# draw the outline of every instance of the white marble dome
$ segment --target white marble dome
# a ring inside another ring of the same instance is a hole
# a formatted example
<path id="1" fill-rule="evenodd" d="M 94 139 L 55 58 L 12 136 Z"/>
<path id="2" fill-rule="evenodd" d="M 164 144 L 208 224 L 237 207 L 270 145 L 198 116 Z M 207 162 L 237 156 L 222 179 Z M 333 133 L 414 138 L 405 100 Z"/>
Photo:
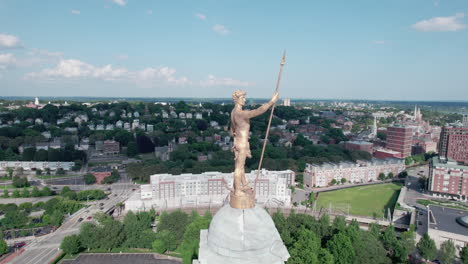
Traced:
<path id="1" fill-rule="evenodd" d="M 250 264 L 283 264 L 290 256 L 269 214 L 262 208 L 258 206 L 250 209 L 237 209 L 233 208 L 228 204 L 219 210 L 212 220 L 208 230 L 202 230 L 200 235 L 199 264 L 233 264 L 237 263 Z"/>

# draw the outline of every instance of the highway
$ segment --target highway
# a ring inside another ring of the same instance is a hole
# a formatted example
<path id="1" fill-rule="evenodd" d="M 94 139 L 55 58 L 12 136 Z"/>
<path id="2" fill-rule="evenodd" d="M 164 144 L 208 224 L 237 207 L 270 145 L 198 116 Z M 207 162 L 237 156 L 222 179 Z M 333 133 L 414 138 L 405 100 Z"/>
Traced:
<path id="1" fill-rule="evenodd" d="M 59 246 L 64 237 L 70 235 L 79 233 L 79 229 L 81 224 L 87 221 L 94 221 L 94 219 L 88 220 L 86 218 L 100 211 L 106 211 L 114 207 L 117 203 L 125 201 L 129 197 L 132 192 L 132 187 L 135 188 L 134 185 L 123 183 L 118 183 L 111 185 L 112 190 L 112 194 L 109 195 L 109 199 L 91 202 L 89 207 L 81 209 L 74 214 L 64 220 L 64 224 L 54 232 L 45 236 L 39 237 L 27 243 L 25 247 L 25 251 L 10 262 L 13 264 L 40 264 L 49 263 L 59 252 Z M 103 210 L 100 210 L 99 203 L 104 203 Z M 77 221 L 82 217 L 84 221 Z"/>

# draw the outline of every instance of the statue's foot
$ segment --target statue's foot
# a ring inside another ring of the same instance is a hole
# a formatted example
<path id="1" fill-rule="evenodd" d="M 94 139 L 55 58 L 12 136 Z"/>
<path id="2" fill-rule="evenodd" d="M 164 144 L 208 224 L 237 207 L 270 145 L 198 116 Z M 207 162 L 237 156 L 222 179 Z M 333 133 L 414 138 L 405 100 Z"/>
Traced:
<path id="1" fill-rule="evenodd" d="M 236 189 L 234 192 L 234 195 L 237 196 L 242 196 L 246 194 L 241 190 Z"/>

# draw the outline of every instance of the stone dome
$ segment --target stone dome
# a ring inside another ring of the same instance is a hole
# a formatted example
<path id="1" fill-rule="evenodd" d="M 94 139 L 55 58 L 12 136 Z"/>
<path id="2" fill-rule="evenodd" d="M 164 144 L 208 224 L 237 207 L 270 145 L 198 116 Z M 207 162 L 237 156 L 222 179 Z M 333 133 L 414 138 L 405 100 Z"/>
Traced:
<path id="1" fill-rule="evenodd" d="M 248 209 L 239 209 L 233 208 L 229 205 L 226 205 L 217 212 L 212 221 L 208 230 L 202 230 L 200 240 L 199 263 L 204 264 L 220 264 L 218 263 L 231 264 L 239 263 L 248 264 L 283 264 L 290 256 L 269 214 L 262 208 L 258 206 Z"/>

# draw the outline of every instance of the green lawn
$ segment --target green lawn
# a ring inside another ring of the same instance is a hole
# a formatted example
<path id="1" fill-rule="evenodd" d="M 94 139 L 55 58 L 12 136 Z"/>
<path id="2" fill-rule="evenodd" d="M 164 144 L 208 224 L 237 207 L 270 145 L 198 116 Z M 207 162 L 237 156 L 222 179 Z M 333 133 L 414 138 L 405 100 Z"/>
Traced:
<path id="1" fill-rule="evenodd" d="M 328 209 L 331 204 L 333 210 L 338 210 L 347 213 L 349 208 L 349 213 L 352 215 L 382 217 L 384 211 L 390 208 L 392 212 L 396 202 L 401 188 L 401 184 L 390 183 L 388 184 L 380 184 L 356 187 L 328 192 L 320 193 L 317 202 L 317 209 L 324 208 Z"/>

